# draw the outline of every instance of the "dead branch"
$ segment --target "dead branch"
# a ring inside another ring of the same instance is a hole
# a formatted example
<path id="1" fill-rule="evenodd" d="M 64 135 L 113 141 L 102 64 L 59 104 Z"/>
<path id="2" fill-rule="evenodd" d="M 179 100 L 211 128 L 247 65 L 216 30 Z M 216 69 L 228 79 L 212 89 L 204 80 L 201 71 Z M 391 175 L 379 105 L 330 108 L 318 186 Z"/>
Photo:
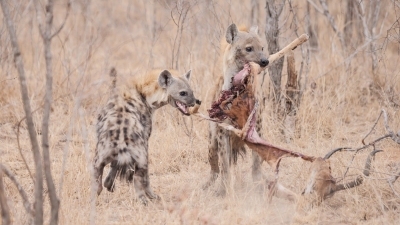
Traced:
<path id="1" fill-rule="evenodd" d="M 400 131 L 396 134 L 392 131 L 388 125 L 388 117 L 386 112 L 383 108 L 382 111 L 384 118 L 384 123 L 385 127 L 393 141 L 394 141 L 399 144 L 400 144 Z"/>
<path id="2" fill-rule="evenodd" d="M 330 23 L 331 26 L 333 30 L 337 35 L 341 44 L 342 48 L 343 49 L 344 49 L 346 45 L 341 32 L 337 27 L 336 23 L 335 23 L 334 19 L 329 12 L 328 7 L 325 0 L 319 0 L 321 5 L 323 9 L 323 13 L 327 18 Z"/>
<path id="3" fill-rule="evenodd" d="M 41 157 L 40 151 L 34 124 L 32 114 L 27 86 L 26 78 L 21 53 L 19 48 L 18 41 L 14 27 L 7 4 L 5 0 L 0 0 L 0 2 L 6 22 L 9 33 L 14 55 L 14 61 L 18 71 L 19 76 L 21 93 L 23 105 L 26 116 L 26 121 L 28 128 L 29 135 L 32 147 L 32 150 L 34 157 L 36 173 L 35 192 L 35 202 L 34 206 L 35 210 L 34 224 L 43 224 L 43 183 Z"/>
<path id="4" fill-rule="evenodd" d="M 376 38 L 375 32 L 374 32 L 378 17 L 380 8 L 380 1 L 377 1 L 373 13 L 370 13 L 369 16 L 372 17 L 372 22 L 370 27 L 368 26 L 366 17 L 365 12 L 365 8 L 364 3 L 365 2 L 361 1 L 357 4 L 356 10 L 358 15 L 361 20 L 363 27 L 364 35 L 367 40 L 371 40 L 375 38 Z M 376 70 L 378 62 L 377 58 L 376 47 L 375 43 L 372 40 L 370 43 L 370 47 L 372 62 L 372 70 L 374 77 L 375 81 L 380 85 L 380 81 L 379 80 L 376 76 Z"/>
<path id="5" fill-rule="evenodd" d="M 178 22 L 175 21 L 172 10 L 171 11 L 171 17 L 174 22 L 177 26 L 177 30 L 174 41 L 172 55 L 172 68 L 178 69 L 179 56 L 181 43 L 182 39 L 184 25 L 187 15 L 190 10 L 191 6 L 190 2 L 187 2 L 183 0 L 181 1 L 177 1 L 176 4 L 175 8 L 177 9 L 179 15 L 178 20 Z M 177 49 L 175 54 L 175 46 L 178 45 Z M 175 67 L 173 66 L 175 57 L 176 55 L 175 63 Z M 179 37 L 179 42 L 178 40 Z"/>
<path id="6" fill-rule="evenodd" d="M 366 145 L 365 143 L 365 139 L 369 136 L 377 124 L 383 112 L 382 110 L 375 122 L 370 131 L 366 134 L 362 140 L 362 142 L 365 146 Z"/>
<path id="7" fill-rule="evenodd" d="M 60 202 L 57 196 L 55 185 L 53 179 L 51 172 L 51 164 L 49 149 L 49 128 L 50 112 L 52 100 L 52 85 L 53 81 L 52 64 L 51 41 L 54 36 L 58 34 L 64 25 L 65 21 L 63 23 L 61 27 L 52 35 L 53 21 L 53 15 L 54 5 L 53 0 L 48 0 L 48 1 L 45 7 L 45 26 L 44 30 L 43 27 L 39 10 L 39 5 L 38 0 L 36 0 L 37 20 L 38 18 L 39 29 L 44 43 L 44 47 L 46 67 L 46 79 L 44 109 L 42 125 L 42 138 L 43 160 L 45 176 L 50 200 L 51 207 L 51 211 L 50 224 L 54 225 L 58 224 L 58 215 Z M 68 6 L 65 20 L 69 13 L 70 4 L 68 2 Z"/>
<path id="8" fill-rule="evenodd" d="M 339 151 L 345 150 L 348 151 L 356 151 L 348 147 L 339 147 L 341 148 L 337 148 L 331 151 L 325 155 L 323 159 L 325 160 L 330 158 L 333 154 Z"/>
<path id="9" fill-rule="evenodd" d="M 302 34 L 302 35 L 293 41 L 288 45 L 278 52 L 269 56 L 268 61 L 269 59 L 269 64 L 282 57 L 289 52 L 305 42 L 309 39 L 309 36 L 306 34 Z M 267 68 L 266 66 L 264 69 Z"/>
<path id="10" fill-rule="evenodd" d="M 295 61 L 293 51 L 288 52 L 287 61 L 287 68 L 288 78 L 286 86 L 286 93 L 287 97 L 286 102 L 286 110 L 288 115 L 294 115 L 297 113 L 295 112 L 297 105 L 297 99 L 298 99 L 296 95 L 298 94 L 297 84 L 297 72 L 295 66 Z"/>
<path id="11" fill-rule="evenodd" d="M 298 87 L 298 79 L 297 72 L 295 66 L 295 62 L 294 55 L 293 51 L 289 51 L 287 58 L 287 68 L 288 78 L 286 86 L 285 106 L 285 110 L 286 114 L 284 120 L 286 128 L 285 132 L 286 142 L 290 142 L 290 137 L 287 133 L 293 133 L 296 129 L 296 122 L 294 117 L 297 113 L 298 101 L 298 96 L 299 92 Z"/>
<path id="12" fill-rule="evenodd" d="M 28 196 L 23 188 L 15 177 L 15 175 L 2 164 L 0 162 L 0 172 L 2 171 L 12 182 L 17 188 L 23 200 L 23 204 L 25 208 L 26 212 L 32 216 L 36 215 L 35 214 L 34 210 L 32 209 L 31 204 L 29 200 Z M 36 208 L 35 211 L 37 211 Z"/>
<path id="13" fill-rule="evenodd" d="M 63 21 L 57 30 L 52 34 L 51 35 L 50 39 L 51 39 L 59 34 L 59 32 L 63 29 L 66 22 L 69 16 L 70 9 L 71 7 L 71 0 L 68 0 L 66 13 Z"/>
<path id="14" fill-rule="evenodd" d="M 399 199 L 400 197 L 400 196 L 395 190 L 393 184 L 400 176 L 400 169 L 398 169 L 397 172 L 398 173 L 392 176 L 388 179 L 387 180 L 387 181 L 393 192 Z"/>
<path id="15" fill-rule="evenodd" d="M 5 189 L 3 183 L 3 172 L 1 168 L 0 171 L 0 205 L 1 209 L 2 223 L 3 225 L 7 225 L 11 224 L 10 211 L 5 194 Z"/>
<path id="16" fill-rule="evenodd" d="M 361 175 L 357 176 L 356 180 L 343 184 L 338 185 L 332 190 L 331 191 L 332 195 L 335 192 L 342 190 L 349 189 L 357 186 L 361 184 L 362 184 L 363 180 L 364 180 L 364 176 L 366 177 L 368 177 L 370 174 L 371 161 L 374 157 L 376 153 L 381 152 L 383 151 L 381 150 L 373 150 L 369 155 L 366 162 L 364 171 L 363 172 L 363 176 Z"/>

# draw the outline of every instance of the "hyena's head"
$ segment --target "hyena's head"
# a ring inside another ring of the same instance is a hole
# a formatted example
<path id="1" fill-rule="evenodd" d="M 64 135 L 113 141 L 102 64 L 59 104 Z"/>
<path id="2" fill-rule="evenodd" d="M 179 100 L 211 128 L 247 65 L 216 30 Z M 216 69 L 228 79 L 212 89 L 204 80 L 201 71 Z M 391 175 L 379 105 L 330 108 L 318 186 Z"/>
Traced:
<path id="1" fill-rule="evenodd" d="M 231 24 L 227 29 L 226 34 L 226 41 L 231 45 L 230 52 L 231 56 L 234 60 L 234 61 L 238 68 L 242 68 L 246 63 L 253 62 L 258 63 L 262 67 L 267 66 L 269 62 L 264 52 L 264 47 L 260 38 L 258 34 L 258 26 L 252 26 L 248 32 L 243 31 L 239 31 L 235 24 Z"/>
<path id="2" fill-rule="evenodd" d="M 194 106 L 197 100 L 194 96 L 191 88 L 189 83 L 191 72 L 191 70 L 181 76 L 173 76 L 168 70 L 164 70 L 159 74 L 158 82 L 161 88 L 165 89 L 168 95 L 168 103 L 179 110 L 185 115 L 189 115 L 188 107 Z"/>

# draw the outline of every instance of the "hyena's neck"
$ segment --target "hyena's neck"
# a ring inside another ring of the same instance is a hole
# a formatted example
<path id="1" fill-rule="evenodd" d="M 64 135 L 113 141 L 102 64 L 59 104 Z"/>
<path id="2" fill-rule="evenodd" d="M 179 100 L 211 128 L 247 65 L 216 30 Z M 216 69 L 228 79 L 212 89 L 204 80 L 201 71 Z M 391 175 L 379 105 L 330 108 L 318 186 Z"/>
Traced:
<path id="1" fill-rule="evenodd" d="M 235 54 L 234 49 L 231 48 L 231 45 L 229 45 L 226 49 L 224 56 L 223 64 L 224 74 L 224 79 L 223 90 L 227 90 L 231 88 L 231 83 L 232 79 L 237 73 L 243 69 L 243 66 L 241 67 L 238 66 L 235 60 Z"/>
<path id="2" fill-rule="evenodd" d="M 148 74 L 145 76 L 139 76 L 135 77 L 135 78 L 129 86 L 133 86 L 138 93 L 145 98 L 146 101 L 149 106 L 152 110 L 155 110 L 167 104 L 168 102 L 168 94 L 165 89 L 161 88 L 158 83 L 158 76 L 153 76 L 152 74 Z"/>

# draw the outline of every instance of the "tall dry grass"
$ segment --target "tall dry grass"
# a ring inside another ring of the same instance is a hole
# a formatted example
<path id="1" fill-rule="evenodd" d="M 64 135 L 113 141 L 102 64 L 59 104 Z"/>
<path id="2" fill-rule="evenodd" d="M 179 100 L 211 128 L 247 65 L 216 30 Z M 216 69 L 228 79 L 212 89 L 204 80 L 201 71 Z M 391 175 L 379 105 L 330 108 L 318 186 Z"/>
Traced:
<path id="1" fill-rule="evenodd" d="M 88 224 L 91 211 L 90 196 L 90 172 L 88 162 L 92 158 L 96 141 L 95 131 L 96 115 L 109 96 L 109 83 L 108 71 L 113 66 L 117 68 L 121 81 L 134 74 L 143 73 L 152 68 L 171 68 L 179 57 L 178 69 L 183 72 L 192 68 L 192 86 L 197 98 L 207 99 L 216 78 L 221 73 L 220 44 L 229 23 L 250 25 L 250 1 L 231 1 L 219 0 L 189 1 L 190 7 L 180 36 L 177 24 L 179 13 L 186 4 L 176 5 L 174 0 L 158 1 L 123 1 L 74 1 L 64 30 L 53 40 L 54 96 L 50 121 L 50 134 L 52 169 L 61 201 L 60 224 Z M 226 197 L 215 196 L 216 185 L 207 190 L 200 189 L 209 175 L 208 154 L 208 123 L 194 118 L 185 118 L 167 106 L 155 112 L 154 128 L 150 141 L 149 165 L 151 186 L 163 199 L 146 207 L 136 202 L 133 185 L 118 181 L 115 193 L 104 192 L 97 198 L 95 224 L 350 224 L 397 224 L 400 220 L 400 200 L 390 188 L 386 180 L 400 165 L 400 146 L 390 141 L 382 141 L 375 147 L 385 151 L 376 156 L 372 174 L 360 187 L 340 192 L 317 207 L 305 207 L 277 198 L 268 203 L 266 193 L 259 194 L 251 178 L 251 154 L 244 155 L 233 170 L 233 187 Z M 395 4 L 388 0 L 383 5 L 378 25 L 383 27 L 383 33 L 377 42 L 384 47 L 378 50 L 379 62 L 378 74 L 382 82 L 377 86 L 372 78 L 370 53 L 366 47 L 352 59 L 350 66 L 340 65 L 362 42 L 354 31 L 354 42 L 349 50 L 342 51 L 339 42 L 324 16 L 312 10 L 312 23 L 317 26 L 319 51 L 311 51 L 307 84 L 302 76 L 304 93 L 297 116 L 297 130 L 292 136 L 292 143 L 286 143 L 281 131 L 286 129 L 282 120 L 276 117 L 269 102 L 264 112 L 265 139 L 275 144 L 312 155 L 323 155 L 331 149 L 342 146 L 359 147 L 364 136 L 371 128 L 382 107 L 388 111 L 390 127 L 396 131 L 400 129 L 399 106 L 400 102 L 399 45 L 394 36 L 385 38 L 397 17 Z M 11 169 L 33 199 L 33 184 L 17 148 L 16 125 L 24 116 L 7 30 L 2 19 L 0 34 L 0 91 L 1 114 L 0 119 L 0 161 Z M 10 1 L 29 84 L 29 93 L 36 123 L 40 125 L 45 84 L 43 46 L 39 35 L 32 2 Z M 301 193 L 307 181 L 309 164 L 296 159 L 285 159 L 281 166 L 280 181 L 295 192 Z M 5 185 L 14 224 L 26 224 L 29 220 L 16 189 L 6 178 Z M 296 37 L 289 8 L 285 6 L 280 38 L 282 47 Z M 352 155 L 348 153 L 336 153 L 331 162 L 334 177 L 341 177 L 349 164 Z M 20 136 L 21 148 L 31 171 L 34 167 L 26 127 L 22 122 Z M 368 150 L 358 154 L 350 169 L 348 180 L 361 173 Z M 345 1 L 329 6 L 340 29 L 344 26 Z M 299 21 L 299 33 L 304 32 L 306 7 L 304 1 L 295 1 L 294 5 Z M 66 1 L 56 1 L 54 25 L 60 24 L 64 16 Z M 263 2 L 258 21 L 260 33 L 264 38 L 265 11 Z M 367 141 L 383 135 L 385 131 L 382 120 Z M 295 55 L 298 69 L 302 60 L 301 51 L 297 48 Z M 263 164 L 263 173 L 270 174 L 269 165 Z M 48 199 L 46 199 L 45 218 L 49 217 Z M 205 111 L 210 102 L 204 102 L 201 111 Z M 394 185 L 395 191 L 400 192 L 400 183 Z M 180 55 L 176 54 L 180 41 Z M 286 79 L 285 68 L 282 79 Z M 269 89 L 269 78 L 267 83 L 265 88 Z"/>

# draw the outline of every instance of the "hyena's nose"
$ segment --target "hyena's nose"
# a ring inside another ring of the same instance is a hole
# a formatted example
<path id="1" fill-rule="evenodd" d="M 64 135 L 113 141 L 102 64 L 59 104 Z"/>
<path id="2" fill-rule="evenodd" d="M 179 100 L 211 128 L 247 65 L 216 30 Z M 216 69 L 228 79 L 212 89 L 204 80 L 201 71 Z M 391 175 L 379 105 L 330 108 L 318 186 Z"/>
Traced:
<path id="1" fill-rule="evenodd" d="M 268 65 L 269 64 L 269 60 L 267 59 L 261 59 L 260 64 L 260 66 L 264 67 Z"/>

